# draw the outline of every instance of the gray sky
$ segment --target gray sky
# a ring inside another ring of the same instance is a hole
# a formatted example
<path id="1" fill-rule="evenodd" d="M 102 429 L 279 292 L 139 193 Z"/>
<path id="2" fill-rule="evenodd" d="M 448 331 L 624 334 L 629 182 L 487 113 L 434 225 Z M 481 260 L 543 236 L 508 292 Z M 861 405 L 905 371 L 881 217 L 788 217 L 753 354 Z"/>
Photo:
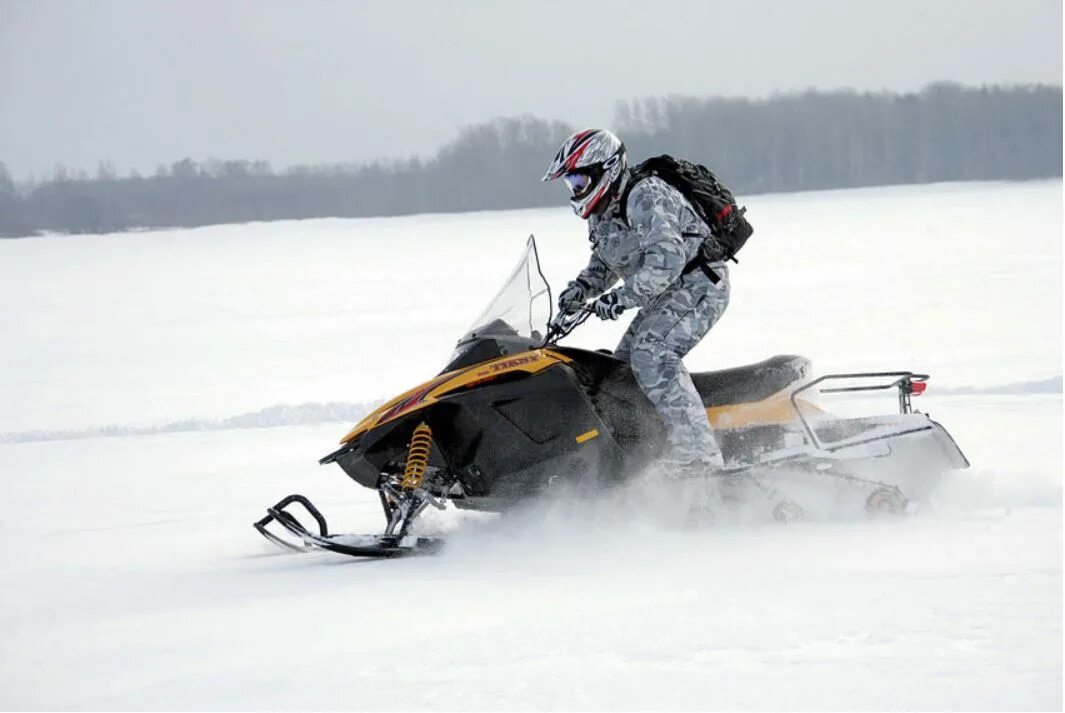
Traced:
<path id="1" fill-rule="evenodd" d="M 297 163 L 356 161 L 377 157 L 427 155 L 456 135 L 458 127 L 503 115 L 532 114 L 580 125 L 608 124 L 616 99 L 675 94 L 760 96 L 812 87 L 911 90 L 940 79 L 972 83 L 1062 82 L 1062 5 L 1060 0 L 801 0 L 591 2 L 587 0 L 384 2 L 181 0 L 0 0 L 0 157 L 17 177 L 50 173 L 56 163 L 93 171 L 100 160 L 109 159 L 119 171 L 153 172 L 157 164 L 183 158 L 268 158 L 276 168 Z"/>

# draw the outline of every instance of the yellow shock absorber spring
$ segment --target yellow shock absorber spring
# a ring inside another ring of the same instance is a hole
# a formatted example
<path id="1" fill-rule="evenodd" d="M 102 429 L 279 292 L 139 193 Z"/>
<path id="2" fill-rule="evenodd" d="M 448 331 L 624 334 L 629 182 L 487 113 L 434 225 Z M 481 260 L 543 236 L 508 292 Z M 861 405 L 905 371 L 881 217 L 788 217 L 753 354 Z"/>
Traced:
<path id="1" fill-rule="evenodd" d="M 401 484 L 404 489 L 411 490 L 420 487 L 424 479 L 432 444 L 432 433 L 430 427 L 423 422 L 415 428 L 409 444 L 405 468 Z"/>

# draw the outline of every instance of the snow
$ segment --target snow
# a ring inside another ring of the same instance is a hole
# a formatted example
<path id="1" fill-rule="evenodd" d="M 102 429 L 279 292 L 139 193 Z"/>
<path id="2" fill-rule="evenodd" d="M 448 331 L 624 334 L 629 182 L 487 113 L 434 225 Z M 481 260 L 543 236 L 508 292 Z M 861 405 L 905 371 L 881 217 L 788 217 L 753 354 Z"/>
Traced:
<path id="1" fill-rule="evenodd" d="M 784 526 L 743 520 L 694 529 L 664 526 L 634 493 L 596 503 L 540 504 L 507 520 L 462 513 L 435 514 L 426 524 L 449 531 L 452 545 L 439 557 L 366 563 L 329 554 L 279 555 L 249 527 L 268 504 L 293 491 L 311 496 L 338 530 L 373 532 L 381 526 L 377 500 L 334 468 L 316 465 L 364 409 L 436 373 L 460 334 L 502 281 L 531 231 L 537 235 L 546 274 L 557 287 L 578 270 L 588 247 L 569 209 L 359 220 L 322 220 L 0 242 L 0 534 L 8 545 L 0 570 L 0 701 L 1 709 L 586 709 L 1060 709 L 1062 705 L 1062 187 L 1060 181 L 898 187 L 747 198 L 756 233 L 733 272 L 733 301 L 723 321 L 686 361 L 693 370 L 719 368 L 782 353 L 804 353 L 820 372 L 900 368 L 931 372 L 929 391 L 914 402 L 948 428 L 974 466 L 951 475 L 911 517 L 883 522 L 844 517 Z M 588 324 L 568 344 L 611 347 L 624 324 Z"/>

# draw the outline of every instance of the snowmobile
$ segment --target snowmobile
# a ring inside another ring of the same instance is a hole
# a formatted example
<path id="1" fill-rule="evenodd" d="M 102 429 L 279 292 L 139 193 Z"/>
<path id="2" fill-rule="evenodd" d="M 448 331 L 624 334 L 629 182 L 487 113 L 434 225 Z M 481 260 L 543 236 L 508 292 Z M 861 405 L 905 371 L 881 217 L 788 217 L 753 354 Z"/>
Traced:
<path id="1" fill-rule="evenodd" d="M 555 316 L 550 288 L 542 273 L 534 239 L 530 236 L 518 265 L 490 305 L 458 343 L 441 374 L 392 399 L 369 414 L 341 439 L 339 448 L 319 460 L 321 464 L 336 464 L 356 483 L 377 492 L 386 522 L 382 535 L 330 534 L 326 519 L 305 496 L 293 494 L 276 503 L 253 527 L 274 543 L 295 550 L 322 549 L 358 557 L 388 557 L 434 552 L 444 544 L 441 538 L 413 535 L 412 525 L 427 507 L 502 512 L 529 499 L 576 486 L 591 493 L 627 482 L 655 461 L 665 446 L 664 426 L 627 365 L 608 352 L 564 347 L 558 343 L 589 317 L 589 310 Z M 860 490 L 870 511 L 904 512 L 909 501 L 891 475 L 903 472 L 919 480 L 970 465 L 946 429 L 912 407 L 912 399 L 925 391 L 928 375 L 905 371 L 829 374 L 814 378 L 808 358 L 781 354 L 755 364 L 691 375 L 723 452 L 727 466 L 720 476 L 756 481 L 775 472 L 844 481 Z M 820 409 L 810 395 L 894 390 L 898 414 L 852 418 L 834 417 Z M 795 516 L 794 504 L 783 500 L 772 513 L 780 520 Z M 294 514 L 303 508 L 317 527 L 312 530 Z"/>

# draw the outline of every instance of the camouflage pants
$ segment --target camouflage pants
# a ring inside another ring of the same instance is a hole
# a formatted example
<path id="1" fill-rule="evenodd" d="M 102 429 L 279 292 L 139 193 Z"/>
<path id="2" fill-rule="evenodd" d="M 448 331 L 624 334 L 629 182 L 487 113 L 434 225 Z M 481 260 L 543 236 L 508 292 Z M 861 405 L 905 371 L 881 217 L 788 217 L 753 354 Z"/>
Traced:
<path id="1" fill-rule="evenodd" d="M 722 315 L 729 303 L 730 287 L 727 268 L 715 268 L 722 279 L 715 285 L 700 271 L 682 277 L 638 313 L 615 351 L 615 356 L 629 363 L 641 388 L 659 412 L 666 426 L 669 449 L 665 457 L 683 463 L 707 463 L 720 462 L 720 449 L 712 432 L 705 409 L 682 359 L 706 334 Z"/>

